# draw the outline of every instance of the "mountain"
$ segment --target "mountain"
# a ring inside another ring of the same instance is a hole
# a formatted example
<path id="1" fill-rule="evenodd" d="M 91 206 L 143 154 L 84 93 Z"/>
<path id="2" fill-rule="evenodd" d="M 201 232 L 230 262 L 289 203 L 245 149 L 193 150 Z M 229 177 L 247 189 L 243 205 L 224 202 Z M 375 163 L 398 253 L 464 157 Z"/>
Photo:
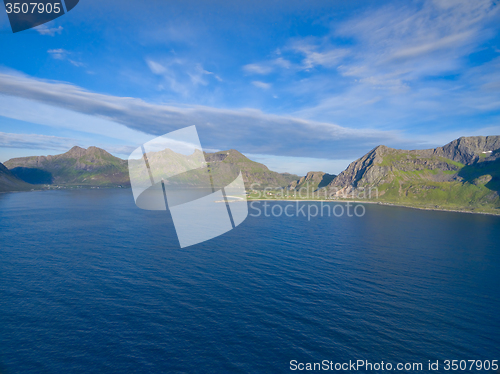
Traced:
<path id="1" fill-rule="evenodd" d="M 353 162 L 337 176 L 320 172 L 310 172 L 302 178 L 292 174 L 272 172 L 265 165 L 252 161 L 236 150 L 231 150 L 209 153 L 196 152 L 191 155 L 180 155 L 168 149 L 147 154 L 153 175 L 164 175 L 166 170 L 179 175 L 165 181 L 174 185 L 196 186 L 206 183 L 206 174 L 198 170 L 184 172 L 205 159 L 210 170 L 214 186 L 224 186 L 232 182 L 241 169 L 246 189 L 254 189 L 287 187 L 296 191 L 305 188 L 316 191 L 316 197 L 327 195 L 337 198 L 361 199 L 368 198 L 374 201 L 426 208 L 437 208 L 483 212 L 500 213 L 500 136 L 462 137 L 438 148 L 422 150 L 403 150 L 390 148 L 382 145 L 375 148 L 359 159 Z M 34 189 L 36 184 L 107 186 L 130 186 L 128 162 L 120 159 L 97 147 L 82 148 L 74 147 L 66 153 L 54 156 L 27 157 L 12 159 L 0 166 L 0 191 Z M 138 170 L 141 178 L 149 182 L 150 175 L 142 168 Z"/>
<path id="2" fill-rule="evenodd" d="M 73 186 L 130 186 L 128 166 L 128 161 L 113 156 L 104 150 L 96 147 L 90 147 L 86 149 L 75 146 L 67 152 L 59 155 L 51 156 L 36 156 L 11 159 L 4 164 L 10 170 L 11 174 L 27 183 L 36 184 L 49 184 Z M 253 184 L 259 184 L 255 188 L 276 187 L 285 187 L 291 182 L 299 178 L 297 175 L 270 171 L 265 165 L 252 161 L 236 150 L 229 150 L 213 153 L 204 153 L 204 157 L 214 176 L 214 181 L 218 185 L 223 186 L 232 182 L 241 169 L 241 173 L 248 189 Z M 152 173 L 162 175 L 166 169 L 173 174 L 189 169 L 189 165 L 194 165 L 202 159 L 203 154 L 199 152 L 188 156 L 178 154 L 169 149 L 158 152 L 151 152 L 147 154 Z M 195 171 L 173 178 L 168 182 L 188 185 L 197 185 L 202 174 Z M 149 180 L 149 175 L 145 174 L 140 177 Z"/>
<path id="3" fill-rule="evenodd" d="M 199 187 L 213 184 L 217 187 L 223 187 L 229 184 L 241 173 L 247 189 L 253 188 L 260 189 L 267 187 L 285 187 L 292 181 L 300 177 L 296 175 L 271 171 L 264 165 L 253 161 L 234 149 L 212 153 L 197 151 L 190 155 L 183 155 L 168 149 L 160 151 L 146 153 L 151 172 L 155 180 L 165 178 L 166 185 Z M 136 180 L 149 181 L 149 176 L 139 165 L 131 162 L 132 174 Z M 205 161 L 210 171 L 210 176 L 206 173 L 206 169 L 189 170 L 196 167 Z M 176 175 L 171 178 L 167 175 Z"/>
<path id="4" fill-rule="evenodd" d="M 479 137 L 462 137 L 436 149 L 416 150 L 402 150 L 379 146 L 351 164 L 325 187 L 323 191 L 337 192 L 337 196 L 368 197 L 371 188 L 373 200 L 378 193 L 378 201 L 430 208 L 441 208 L 478 211 L 500 212 L 500 136 Z"/>
<path id="5" fill-rule="evenodd" d="M 39 156 L 16 158 L 9 160 L 4 165 L 17 177 L 28 183 L 37 184 L 76 185 L 99 186 L 108 186 L 129 185 L 129 179 L 127 166 L 127 162 L 116 157 L 110 154 L 104 150 L 96 147 L 90 147 L 86 149 L 75 146 L 65 153 L 53 156 Z"/>
<path id="6" fill-rule="evenodd" d="M 212 153 L 205 153 L 205 158 L 213 174 L 221 176 L 227 175 L 233 176 L 237 174 L 238 170 L 241 170 L 244 182 L 247 189 L 253 184 L 256 184 L 254 189 L 259 189 L 267 187 L 286 187 L 293 181 L 299 178 L 297 175 L 286 173 L 279 173 L 269 170 L 267 166 L 253 161 L 234 149 Z M 235 179 L 231 177 L 231 180 L 221 180 L 216 184 L 225 185 Z"/>
<path id="7" fill-rule="evenodd" d="M 297 180 L 295 180 L 288 185 L 288 189 L 293 190 L 298 190 L 306 188 L 310 190 L 310 191 L 314 191 L 326 186 L 337 176 L 335 175 L 322 172 L 308 172 L 307 175 Z"/>
<path id="8" fill-rule="evenodd" d="M 33 186 L 29 185 L 18 178 L 13 174 L 0 162 L 0 192 L 15 191 L 22 191 L 29 190 L 33 188 Z"/>

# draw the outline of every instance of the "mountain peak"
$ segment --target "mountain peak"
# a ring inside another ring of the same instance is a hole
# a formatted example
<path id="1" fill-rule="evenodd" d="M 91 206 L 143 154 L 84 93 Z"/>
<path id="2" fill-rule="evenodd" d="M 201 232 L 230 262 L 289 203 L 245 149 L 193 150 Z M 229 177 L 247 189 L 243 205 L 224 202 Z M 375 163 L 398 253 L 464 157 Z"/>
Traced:
<path id="1" fill-rule="evenodd" d="M 375 147 L 370 153 L 377 155 L 383 155 L 393 151 L 396 151 L 396 149 L 382 145 L 378 145 L 380 146 Z"/>
<path id="2" fill-rule="evenodd" d="M 230 150 L 225 150 L 212 153 L 205 153 L 205 158 L 207 162 L 222 162 L 222 161 L 234 163 L 235 162 L 252 162 L 248 158 L 238 151 L 233 149 L 228 149 Z M 262 166 L 267 169 L 263 164 Z"/>
<path id="3" fill-rule="evenodd" d="M 88 185 L 124 185 L 128 184 L 128 173 L 126 161 L 120 159 L 97 147 L 90 147 L 86 149 L 78 146 L 74 146 L 68 151 L 62 154 L 51 156 L 26 157 L 11 159 L 4 164 L 15 175 L 19 178 L 29 183 L 38 184 L 49 184 L 53 183 L 57 184 Z"/>
<path id="4" fill-rule="evenodd" d="M 75 146 L 65 153 L 65 155 L 74 157 L 79 158 L 83 156 L 86 152 L 87 150 L 84 148 L 77 146 Z"/>
<path id="5" fill-rule="evenodd" d="M 441 156 L 466 165 L 471 164 L 479 160 L 484 152 L 493 152 L 500 149 L 500 136 L 473 136 L 469 137 L 461 137 L 452 141 L 444 146 L 429 150 L 420 151 L 420 153 L 426 154 L 431 153 L 437 156 Z"/>

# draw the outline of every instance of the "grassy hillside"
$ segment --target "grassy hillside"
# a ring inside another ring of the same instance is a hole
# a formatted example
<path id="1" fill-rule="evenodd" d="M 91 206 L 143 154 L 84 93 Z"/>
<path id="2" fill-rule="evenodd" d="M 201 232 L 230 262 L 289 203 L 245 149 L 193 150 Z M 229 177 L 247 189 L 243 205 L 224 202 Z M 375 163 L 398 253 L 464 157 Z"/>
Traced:
<path id="1" fill-rule="evenodd" d="M 462 144 L 461 153 L 446 146 L 440 149 L 448 149 L 448 154 L 452 159 L 443 156 L 443 152 L 434 150 L 408 151 L 379 146 L 352 164 L 326 187 L 337 193 L 337 197 L 368 198 L 371 189 L 371 200 L 424 208 L 461 210 L 494 213 L 500 213 L 500 156 L 498 150 L 478 147 L 465 149 Z M 499 144 L 490 141 L 493 147 Z"/>
<path id="2" fill-rule="evenodd" d="M 99 148 L 90 146 L 87 150 L 79 147 L 74 147 L 66 153 L 54 156 L 40 156 L 17 158 L 9 160 L 5 164 L 13 174 L 27 183 L 38 184 L 68 185 L 97 186 L 106 186 L 129 185 L 127 162 L 118 158 Z"/>
<path id="3" fill-rule="evenodd" d="M 297 175 L 286 173 L 279 173 L 269 170 L 265 165 L 252 161 L 238 151 L 233 149 L 214 153 L 205 153 L 205 157 L 210 168 L 214 175 L 218 177 L 217 185 L 225 185 L 233 180 L 238 171 L 240 169 L 247 189 L 253 184 L 258 189 L 268 187 L 286 187 L 293 181 L 299 178 Z M 224 178 L 225 175 L 229 176 L 229 179 Z"/>
<path id="4" fill-rule="evenodd" d="M 214 187 L 223 187 L 233 182 L 241 171 L 247 190 L 252 186 L 257 189 L 268 187 L 285 187 L 293 180 L 299 177 L 291 174 L 270 171 L 265 165 L 252 161 L 236 150 L 230 150 L 213 153 L 206 153 L 196 152 L 191 155 L 182 155 L 167 149 L 162 151 L 148 153 L 147 156 L 152 174 L 155 180 L 165 179 L 165 183 L 169 185 L 179 185 L 197 187 L 209 187 L 213 181 Z M 206 173 L 206 169 L 188 170 L 198 165 L 206 159 L 206 164 L 210 171 L 210 175 Z M 147 182 L 149 175 L 139 171 L 132 173 L 142 180 Z"/>
<path id="5" fill-rule="evenodd" d="M 25 182 L 38 185 L 83 186 L 130 186 L 129 163 L 125 160 L 120 159 L 97 147 L 90 147 L 86 149 L 74 146 L 69 152 L 53 156 L 36 156 L 11 159 L 5 163 L 11 174 Z M 200 152 L 187 156 L 176 153 L 169 149 L 158 152 L 151 152 L 147 154 L 152 174 L 157 181 L 166 175 L 178 175 L 168 179 L 166 183 L 190 186 L 197 186 L 206 183 L 206 173 L 198 171 L 185 172 L 205 158 L 210 169 L 215 186 L 224 186 L 232 182 L 241 170 L 247 189 L 253 184 L 256 188 L 275 187 L 285 187 L 299 176 L 295 175 L 270 171 L 265 165 L 252 161 L 236 150 L 231 150 L 204 154 Z M 132 170 L 141 180 L 149 181 L 149 174 L 140 167 L 142 160 L 135 165 L 132 161 Z"/>

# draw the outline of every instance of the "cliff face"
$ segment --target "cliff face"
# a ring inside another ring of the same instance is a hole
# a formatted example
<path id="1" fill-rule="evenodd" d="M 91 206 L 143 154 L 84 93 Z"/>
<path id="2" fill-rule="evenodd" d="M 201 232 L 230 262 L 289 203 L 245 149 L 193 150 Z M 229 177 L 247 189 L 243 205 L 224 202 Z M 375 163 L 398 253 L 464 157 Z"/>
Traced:
<path id="1" fill-rule="evenodd" d="M 337 193 L 338 196 L 358 193 L 362 190 L 376 189 L 379 199 L 401 203 L 447 205 L 478 207 L 484 205 L 500 207 L 499 193 L 500 189 L 500 136 L 489 136 L 487 137 L 464 137 L 453 141 L 442 147 L 424 150 L 400 150 L 382 146 L 377 147 L 359 159 L 351 163 L 346 170 L 339 174 L 326 188 Z"/>
<path id="2" fill-rule="evenodd" d="M 394 178 L 394 173 L 401 172 L 421 172 L 423 178 L 433 181 L 440 182 L 460 179 L 458 173 L 464 166 L 494 161 L 500 158 L 500 136 L 489 136 L 487 137 L 463 137 L 453 141 L 442 147 L 424 150 L 399 150 L 383 146 L 378 146 L 361 158 L 351 163 L 346 170 L 331 182 L 329 186 L 342 187 L 355 187 L 369 185 L 377 185 L 391 182 Z M 424 171 L 431 171 L 426 176 Z"/>
<path id="3" fill-rule="evenodd" d="M 463 164 L 468 165 L 478 161 L 484 161 L 485 155 L 489 155 L 482 152 L 488 152 L 495 153 L 489 159 L 490 160 L 500 157 L 500 153 L 493 152 L 500 149 L 500 136 L 477 136 L 475 137 L 462 137 L 451 142 L 444 146 L 434 149 L 419 151 L 422 156 L 431 156 L 444 157 Z"/>

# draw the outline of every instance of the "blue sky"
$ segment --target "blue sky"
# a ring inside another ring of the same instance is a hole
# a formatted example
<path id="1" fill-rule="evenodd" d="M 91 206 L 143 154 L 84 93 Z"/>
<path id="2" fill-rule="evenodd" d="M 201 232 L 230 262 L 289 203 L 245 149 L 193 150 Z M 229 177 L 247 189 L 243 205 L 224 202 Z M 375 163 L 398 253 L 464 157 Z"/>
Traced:
<path id="1" fill-rule="evenodd" d="M 429 148 L 442 145 L 460 136 L 500 135 L 500 4 L 490 1 L 435 0 L 431 1 L 231 1 L 105 1 L 82 0 L 70 13 L 35 29 L 12 34 L 5 12 L 0 13 L 0 163 L 13 157 L 62 153 L 74 145 L 86 147 L 96 145 L 124 158 L 136 147 L 154 137 L 193 124 L 197 126 L 202 146 L 208 150 L 236 149 L 275 170 L 303 174 L 311 169 L 338 173 L 350 162 L 380 144 L 404 149 Z"/>

